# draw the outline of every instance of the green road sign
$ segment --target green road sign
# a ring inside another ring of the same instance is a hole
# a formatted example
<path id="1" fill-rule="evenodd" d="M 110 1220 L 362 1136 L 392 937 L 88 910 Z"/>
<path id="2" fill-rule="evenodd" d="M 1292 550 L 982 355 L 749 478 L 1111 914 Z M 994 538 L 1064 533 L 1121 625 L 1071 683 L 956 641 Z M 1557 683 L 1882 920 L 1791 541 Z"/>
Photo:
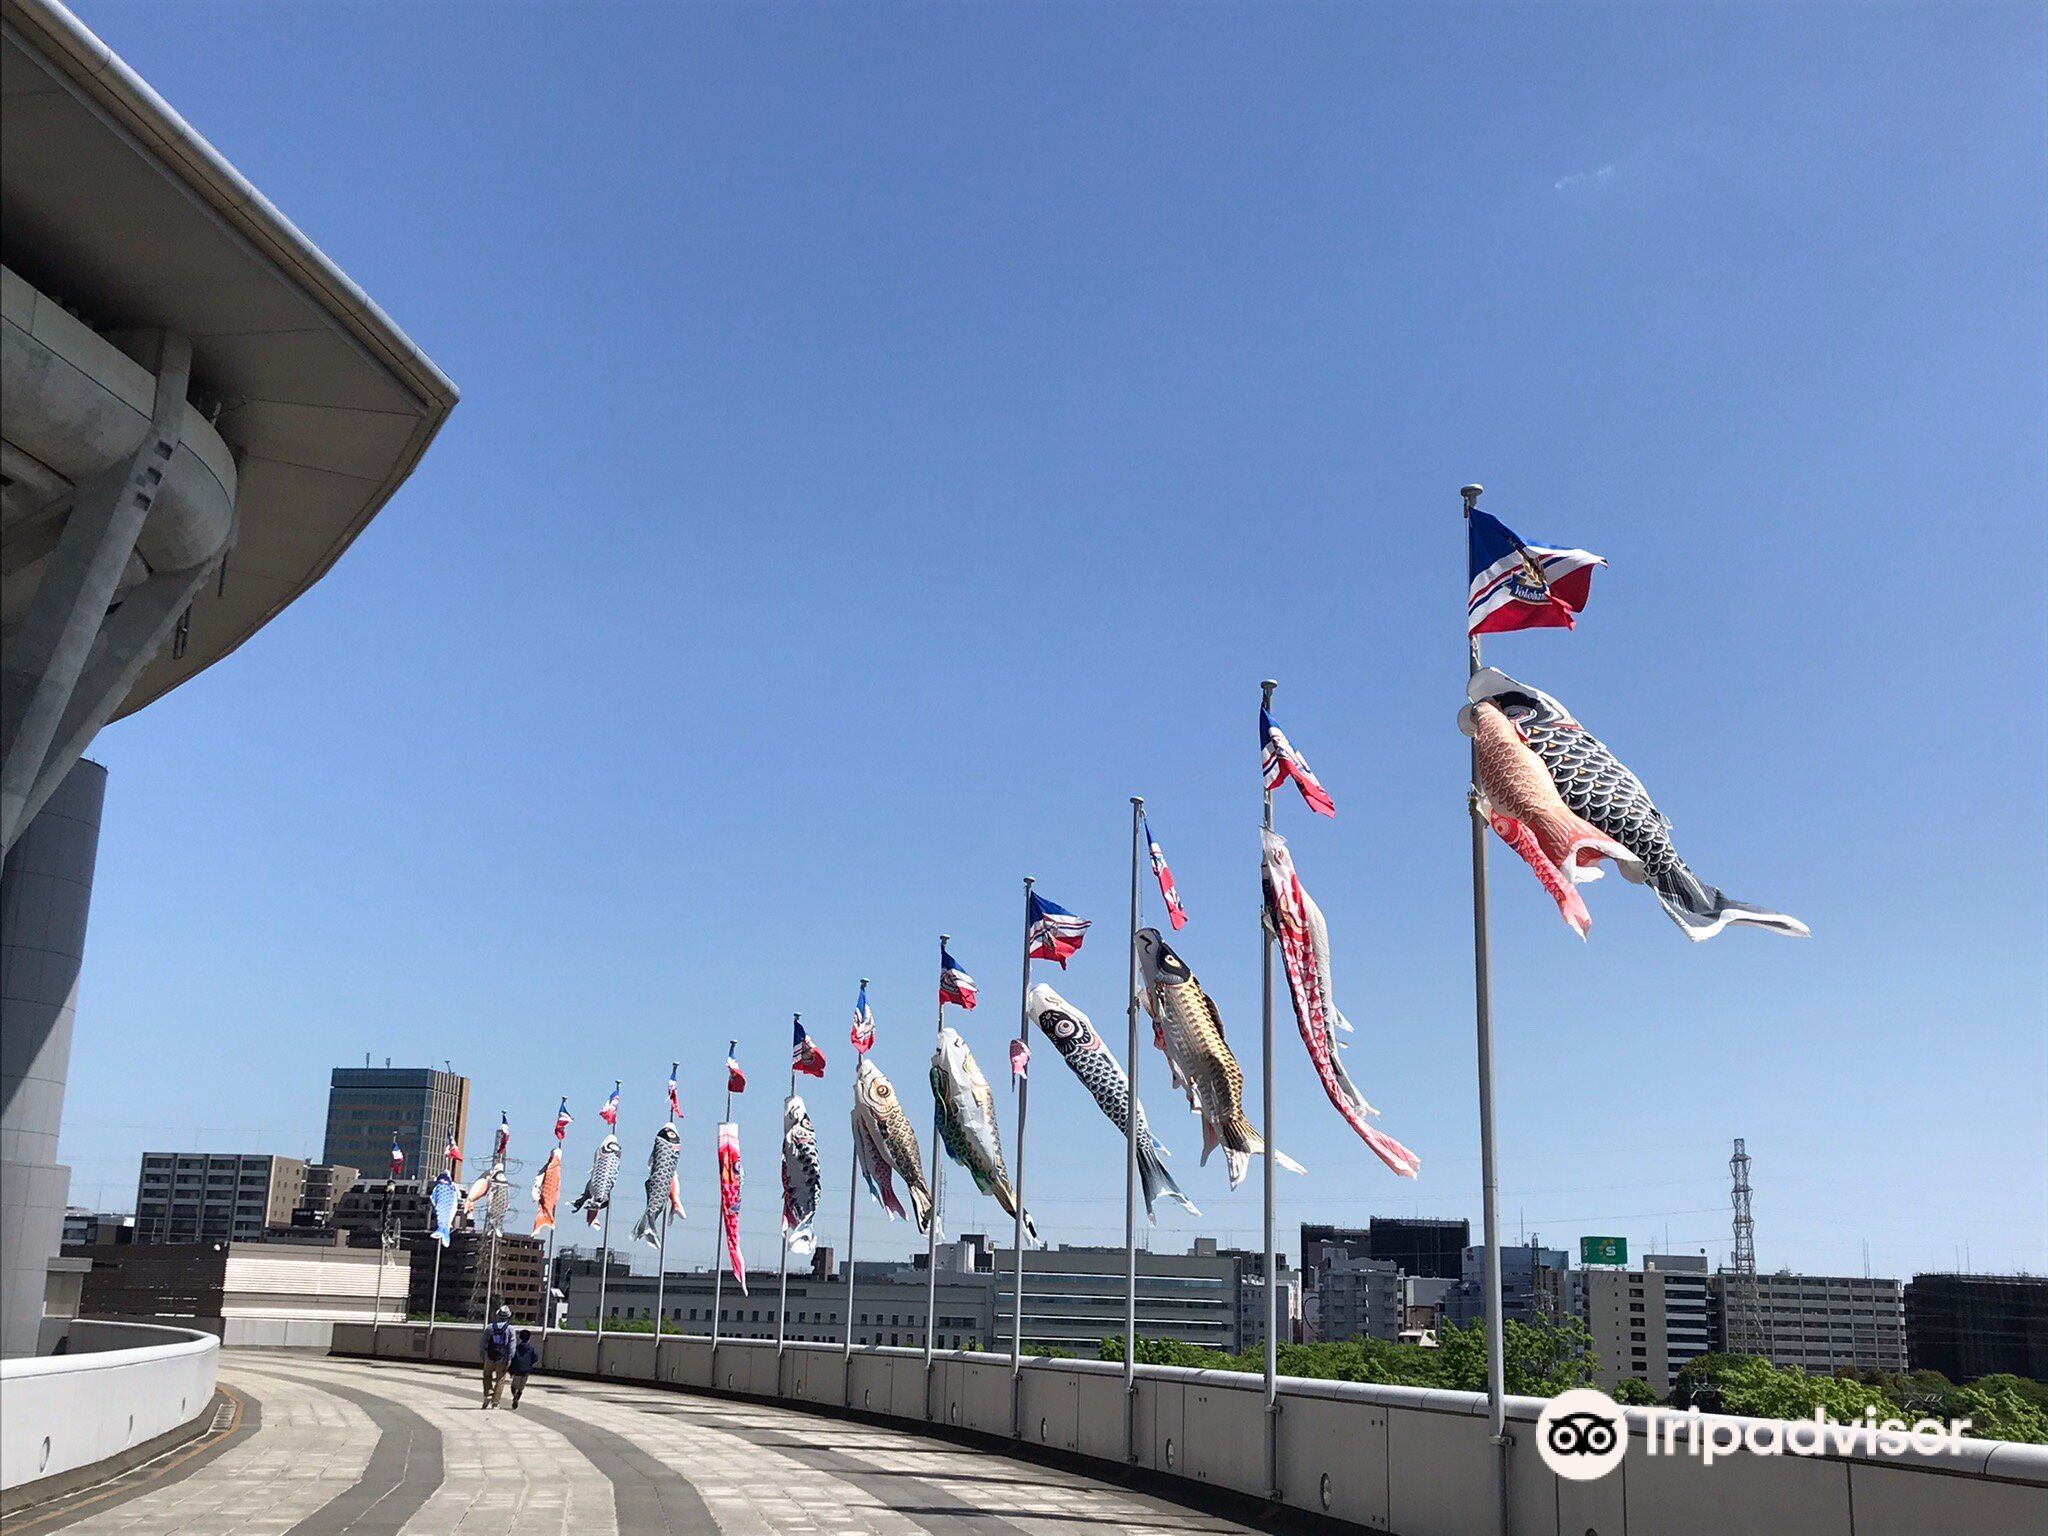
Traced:
<path id="1" fill-rule="evenodd" d="M 1627 1242 L 1624 1237 L 1581 1237 L 1581 1263 L 1585 1265 L 1625 1265 L 1627 1261 Z"/>

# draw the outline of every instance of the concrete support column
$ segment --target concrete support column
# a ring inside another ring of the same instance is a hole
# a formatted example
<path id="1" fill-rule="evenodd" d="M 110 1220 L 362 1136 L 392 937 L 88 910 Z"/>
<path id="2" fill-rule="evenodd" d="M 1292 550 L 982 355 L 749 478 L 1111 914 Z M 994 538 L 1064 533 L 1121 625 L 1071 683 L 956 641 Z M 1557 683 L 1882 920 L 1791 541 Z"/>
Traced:
<path id="1" fill-rule="evenodd" d="M 47 1261 L 59 1251 L 70 1171 L 55 1162 L 107 771 L 97 763 L 80 759 L 8 852 L 0 876 L 0 1356 L 34 1354 L 41 1322 Z"/>

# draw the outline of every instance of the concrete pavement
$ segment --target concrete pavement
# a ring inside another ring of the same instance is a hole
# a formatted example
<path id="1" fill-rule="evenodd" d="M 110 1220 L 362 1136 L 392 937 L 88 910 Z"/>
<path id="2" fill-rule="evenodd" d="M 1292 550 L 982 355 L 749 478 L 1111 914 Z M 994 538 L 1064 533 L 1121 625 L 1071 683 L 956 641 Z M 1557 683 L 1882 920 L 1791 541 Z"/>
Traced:
<path id="1" fill-rule="evenodd" d="M 236 1350 L 222 1357 L 220 1384 L 241 1403 L 247 1431 L 195 1465 L 147 1468 L 58 1508 L 25 1512 L 9 1531 L 162 1536 L 714 1536 L 1070 1536 L 1078 1529 L 1157 1536 L 1180 1532 L 1227 1536 L 1249 1527 L 1068 1472 L 896 1429 L 616 1383 L 536 1377 L 521 1410 L 483 1411 L 474 1375 L 445 1368 Z"/>

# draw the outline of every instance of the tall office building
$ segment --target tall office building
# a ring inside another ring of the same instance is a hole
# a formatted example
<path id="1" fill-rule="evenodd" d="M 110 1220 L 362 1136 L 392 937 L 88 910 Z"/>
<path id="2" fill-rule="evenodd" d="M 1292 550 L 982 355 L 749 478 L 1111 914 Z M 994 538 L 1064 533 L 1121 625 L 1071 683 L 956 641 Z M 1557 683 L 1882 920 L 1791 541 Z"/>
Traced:
<path id="1" fill-rule="evenodd" d="M 1995 1373 L 2009 1373 L 2037 1380 L 2048 1380 L 2048 1278 L 2020 1275 L 1942 1274 L 1917 1274 L 1904 1288 L 1904 1302 L 1908 1357 L 1913 1368 L 1938 1370 L 1959 1383 Z"/>
<path id="2" fill-rule="evenodd" d="M 386 1067 L 338 1068 L 332 1072 L 323 1161 L 362 1169 L 364 1180 L 382 1183 L 389 1166 L 393 1137 L 404 1154 L 406 1182 L 429 1180 L 443 1168 L 443 1154 L 450 1132 L 466 1152 L 470 1081 L 457 1073 L 429 1068 Z"/>
<path id="3" fill-rule="evenodd" d="M 1704 1256 L 1648 1255 L 1640 1269 L 1590 1268 L 1580 1271 L 1584 1314 L 1598 1360 L 1596 1385 L 1608 1391 L 1623 1379 L 1635 1378 L 1664 1395 L 1683 1364 L 1710 1351 L 1709 1274 Z"/>
<path id="4" fill-rule="evenodd" d="M 1752 1350 L 1782 1368 L 1797 1367 L 1813 1374 L 1827 1374 L 1844 1365 L 1864 1370 L 1899 1371 L 1907 1367 L 1904 1291 L 1899 1280 L 1861 1277 L 1810 1276 L 1781 1273 L 1756 1276 L 1755 1284 L 1760 1349 Z M 1724 1271 L 1711 1277 L 1718 1332 L 1726 1338 L 1728 1289 L 1734 1277 Z"/>

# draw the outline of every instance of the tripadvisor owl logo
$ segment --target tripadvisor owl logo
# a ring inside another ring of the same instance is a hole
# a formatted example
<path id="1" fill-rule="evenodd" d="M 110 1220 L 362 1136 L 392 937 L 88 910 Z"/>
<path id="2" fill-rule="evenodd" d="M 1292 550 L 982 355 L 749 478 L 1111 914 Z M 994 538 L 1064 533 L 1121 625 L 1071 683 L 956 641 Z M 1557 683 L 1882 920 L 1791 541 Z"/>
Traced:
<path id="1" fill-rule="evenodd" d="M 1624 1410 L 1605 1393 L 1591 1388 L 1570 1389 L 1547 1401 L 1537 1420 L 1536 1439 L 1539 1456 L 1552 1473 L 1569 1480 L 1592 1480 L 1606 1475 L 1621 1463 L 1627 1447 L 1627 1428 Z"/>

